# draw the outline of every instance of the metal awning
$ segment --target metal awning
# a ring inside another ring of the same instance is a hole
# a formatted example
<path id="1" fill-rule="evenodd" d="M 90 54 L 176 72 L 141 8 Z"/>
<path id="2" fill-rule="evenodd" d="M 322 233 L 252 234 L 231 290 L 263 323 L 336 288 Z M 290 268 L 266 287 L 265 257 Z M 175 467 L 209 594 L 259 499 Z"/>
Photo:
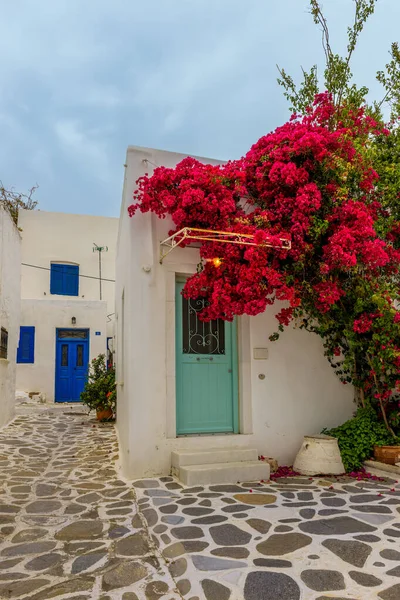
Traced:
<path id="1" fill-rule="evenodd" d="M 236 232 L 220 231 L 206 229 L 185 227 L 167 238 L 160 243 L 160 263 L 162 264 L 164 258 L 173 250 L 186 241 L 205 241 L 238 244 L 238 245 L 275 247 L 287 250 L 291 250 L 291 241 L 284 238 L 278 238 L 281 244 L 279 247 L 276 243 L 276 236 L 268 242 L 268 238 L 261 243 L 254 242 L 254 235 Z"/>

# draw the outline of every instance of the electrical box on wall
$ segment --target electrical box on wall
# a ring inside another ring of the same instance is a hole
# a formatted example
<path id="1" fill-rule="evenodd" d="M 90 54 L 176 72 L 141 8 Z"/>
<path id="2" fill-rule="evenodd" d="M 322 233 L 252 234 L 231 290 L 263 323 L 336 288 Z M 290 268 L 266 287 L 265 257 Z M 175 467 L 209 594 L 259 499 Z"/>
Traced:
<path id="1" fill-rule="evenodd" d="M 268 359 L 268 348 L 254 348 L 253 351 L 253 356 L 255 360 L 264 360 Z"/>

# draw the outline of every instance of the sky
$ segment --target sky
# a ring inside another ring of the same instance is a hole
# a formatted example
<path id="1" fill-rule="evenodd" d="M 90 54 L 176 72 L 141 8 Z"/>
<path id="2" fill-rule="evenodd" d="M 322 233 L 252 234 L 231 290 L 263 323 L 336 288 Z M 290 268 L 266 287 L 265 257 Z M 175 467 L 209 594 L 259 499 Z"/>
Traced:
<path id="1" fill-rule="evenodd" d="M 119 216 L 126 149 L 129 144 L 227 160 L 239 158 L 263 135 L 285 122 L 289 116 L 288 104 L 277 82 L 277 63 L 296 79 L 315 62 L 323 68 L 322 38 L 309 13 L 309 0 L 106 0 L 0 0 L 1 25 L 0 58 L 0 179 L 5 186 L 22 192 L 38 184 L 35 198 L 42 210 L 110 216 Z M 382 94 L 374 74 L 388 62 L 390 43 L 400 39 L 400 0 L 378 0 L 377 8 L 364 29 L 352 64 L 355 82 L 369 86 L 371 98 L 380 99 Z M 324 0 L 323 5 L 330 27 L 333 50 L 341 53 L 345 51 L 347 27 L 353 19 L 354 4 L 352 0 Z"/>

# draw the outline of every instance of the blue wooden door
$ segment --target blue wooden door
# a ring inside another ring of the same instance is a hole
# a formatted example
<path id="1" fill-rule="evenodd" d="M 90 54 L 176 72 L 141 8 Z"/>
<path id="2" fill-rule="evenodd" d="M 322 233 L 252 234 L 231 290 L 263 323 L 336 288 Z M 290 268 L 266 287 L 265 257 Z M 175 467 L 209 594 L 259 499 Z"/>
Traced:
<path id="1" fill-rule="evenodd" d="M 55 398 L 56 402 L 79 402 L 87 377 L 89 357 L 89 334 L 88 330 L 74 330 L 57 329 L 56 354 L 55 385 Z"/>
<path id="2" fill-rule="evenodd" d="M 220 319 L 205 323 L 198 319 L 198 314 L 204 306 L 204 299 L 186 300 L 181 294 L 184 283 L 176 282 L 176 410 L 177 435 L 209 433 L 238 433 L 238 397 L 236 323 L 229 323 Z"/>

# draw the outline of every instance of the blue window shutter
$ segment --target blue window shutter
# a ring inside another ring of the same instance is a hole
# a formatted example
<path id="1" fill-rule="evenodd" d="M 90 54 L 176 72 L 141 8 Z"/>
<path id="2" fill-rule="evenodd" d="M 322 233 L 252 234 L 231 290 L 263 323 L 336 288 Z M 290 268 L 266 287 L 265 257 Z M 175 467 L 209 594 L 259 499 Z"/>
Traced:
<path id="1" fill-rule="evenodd" d="M 20 335 L 19 344 L 17 352 L 17 363 L 34 363 L 35 336 L 35 327 L 31 326 L 20 326 Z"/>
<path id="2" fill-rule="evenodd" d="M 55 294 L 62 295 L 63 293 L 64 265 L 52 263 L 51 265 L 50 280 L 50 293 Z"/>
<path id="3" fill-rule="evenodd" d="M 71 296 L 78 296 L 79 290 L 79 267 L 75 265 L 64 265 L 64 294 Z"/>
<path id="4" fill-rule="evenodd" d="M 50 283 L 50 293 L 54 295 L 58 295 L 79 296 L 79 266 L 75 265 L 59 264 L 53 263 L 51 264 Z"/>

